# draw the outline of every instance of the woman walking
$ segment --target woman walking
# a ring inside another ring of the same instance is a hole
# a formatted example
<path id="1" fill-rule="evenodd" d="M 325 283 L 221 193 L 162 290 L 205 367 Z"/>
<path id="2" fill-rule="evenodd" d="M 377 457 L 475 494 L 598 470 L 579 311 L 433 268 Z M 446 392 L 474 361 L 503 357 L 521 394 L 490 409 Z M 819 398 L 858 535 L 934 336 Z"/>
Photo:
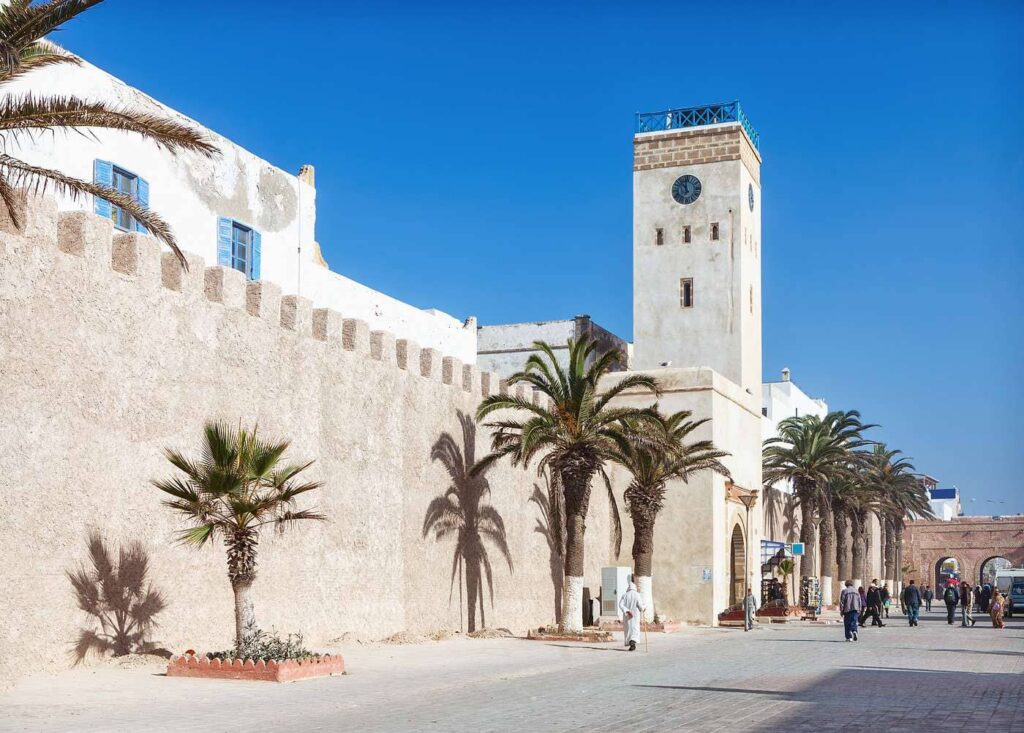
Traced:
<path id="1" fill-rule="evenodd" d="M 993 589 L 993 593 L 990 605 L 990 614 L 992 621 L 993 627 L 1001 629 L 1004 628 L 1003 616 L 1004 612 L 1004 599 L 998 589 Z"/>

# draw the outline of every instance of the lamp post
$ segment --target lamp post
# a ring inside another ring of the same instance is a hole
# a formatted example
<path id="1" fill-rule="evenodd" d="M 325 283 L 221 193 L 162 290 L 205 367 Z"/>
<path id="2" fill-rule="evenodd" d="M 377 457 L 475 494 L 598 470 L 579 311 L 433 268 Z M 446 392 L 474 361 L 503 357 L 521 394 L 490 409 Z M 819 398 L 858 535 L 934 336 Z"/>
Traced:
<path id="1" fill-rule="evenodd" d="M 750 514 L 751 510 L 756 503 L 758 498 L 758 489 L 752 489 L 747 493 L 738 497 L 745 507 L 746 511 L 746 520 L 745 524 L 746 534 L 747 561 L 748 565 L 751 553 L 750 541 L 751 537 L 750 518 Z M 762 590 L 759 587 L 759 596 Z M 761 601 L 763 604 L 764 600 L 762 597 Z M 751 573 L 748 570 L 748 577 Z"/>

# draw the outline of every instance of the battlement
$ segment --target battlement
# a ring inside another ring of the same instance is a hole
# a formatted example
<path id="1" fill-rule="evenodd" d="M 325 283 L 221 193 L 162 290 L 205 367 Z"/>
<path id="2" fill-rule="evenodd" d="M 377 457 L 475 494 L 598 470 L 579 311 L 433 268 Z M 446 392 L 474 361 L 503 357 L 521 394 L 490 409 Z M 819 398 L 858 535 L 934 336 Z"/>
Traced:
<path id="1" fill-rule="evenodd" d="M 81 258 L 92 270 L 109 270 L 111 277 L 133 279 L 140 291 L 140 306 L 145 300 L 145 292 L 160 289 L 180 295 L 191 309 L 216 308 L 243 311 L 253 318 L 280 328 L 282 337 L 305 339 L 347 351 L 429 380 L 435 381 L 483 397 L 510 392 L 509 383 L 494 372 L 485 371 L 409 339 L 400 339 L 388 331 L 371 330 L 367 322 L 328 308 L 320 308 L 305 296 L 283 295 L 280 286 L 268 281 L 248 281 L 243 273 L 223 266 L 207 266 L 203 259 L 186 252 L 187 269 L 182 267 L 178 258 L 151 235 L 115 231 L 111 221 L 88 212 L 60 212 L 52 196 L 30 196 L 22 193 L 26 218 L 19 231 L 5 214 L 0 215 L 0 255 L 7 257 L 6 247 L 16 251 L 24 247 L 52 248 L 67 256 Z M 540 405 L 544 394 L 523 384 L 510 388 L 515 395 Z"/>

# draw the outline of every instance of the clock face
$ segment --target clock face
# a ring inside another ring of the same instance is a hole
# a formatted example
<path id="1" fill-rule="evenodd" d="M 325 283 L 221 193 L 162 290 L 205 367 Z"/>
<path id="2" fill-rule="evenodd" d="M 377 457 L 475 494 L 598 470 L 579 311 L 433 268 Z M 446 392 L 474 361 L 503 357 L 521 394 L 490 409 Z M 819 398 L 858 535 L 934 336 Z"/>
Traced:
<path id="1" fill-rule="evenodd" d="M 694 175 L 683 175 L 676 180 L 672 187 L 672 195 L 675 201 L 681 204 L 691 204 L 699 198 L 702 190 L 701 182 Z"/>
<path id="2" fill-rule="evenodd" d="M 748 200 L 749 206 L 751 213 L 754 209 L 754 192 L 752 186 L 752 184 L 748 184 Z"/>

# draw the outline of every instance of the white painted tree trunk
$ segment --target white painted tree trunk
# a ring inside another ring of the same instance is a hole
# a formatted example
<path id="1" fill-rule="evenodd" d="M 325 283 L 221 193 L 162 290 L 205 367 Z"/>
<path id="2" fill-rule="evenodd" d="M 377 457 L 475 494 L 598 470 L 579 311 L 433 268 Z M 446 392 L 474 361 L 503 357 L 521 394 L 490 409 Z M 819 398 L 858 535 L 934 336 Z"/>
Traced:
<path id="1" fill-rule="evenodd" d="M 820 585 L 821 601 L 821 606 L 829 606 L 833 605 L 832 596 L 833 598 L 832 578 L 829 576 L 822 576 Z"/>
<path id="2" fill-rule="evenodd" d="M 565 576 L 563 584 L 563 597 L 562 626 L 565 631 L 578 632 L 583 631 L 583 588 L 584 578 L 580 576 Z"/>
<path id="3" fill-rule="evenodd" d="M 654 619 L 653 585 L 652 576 L 634 576 L 638 591 L 642 598 L 645 609 L 643 613 L 643 621 L 646 623 L 652 623 Z"/>
<path id="4" fill-rule="evenodd" d="M 863 584 L 863 583 L 862 579 L 858 578 L 854 578 L 853 581 L 853 585 L 854 589 L 859 589 Z"/>

